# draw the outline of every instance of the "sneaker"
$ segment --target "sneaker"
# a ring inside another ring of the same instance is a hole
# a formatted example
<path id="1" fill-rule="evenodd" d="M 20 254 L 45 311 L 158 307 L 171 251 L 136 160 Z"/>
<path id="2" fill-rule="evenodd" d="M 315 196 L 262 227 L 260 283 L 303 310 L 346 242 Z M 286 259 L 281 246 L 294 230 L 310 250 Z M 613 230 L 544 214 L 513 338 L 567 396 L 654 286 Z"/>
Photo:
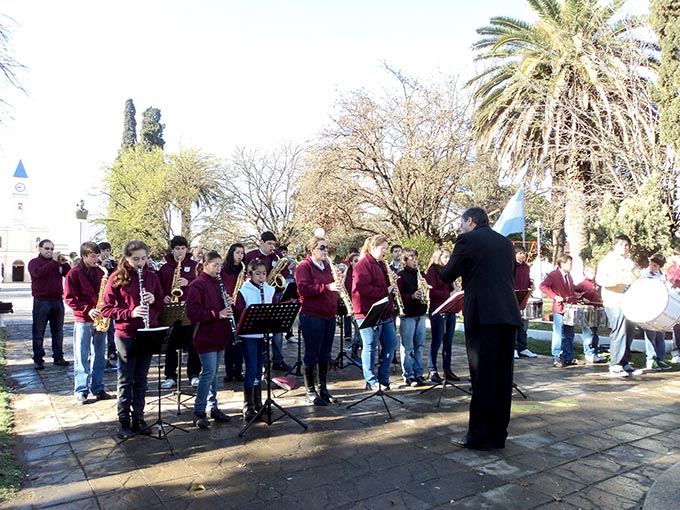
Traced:
<path id="1" fill-rule="evenodd" d="M 208 429 L 210 426 L 210 422 L 208 418 L 207 417 L 206 413 L 202 413 L 198 414 L 195 414 L 193 418 L 193 425 L 201 429 Z"/>
<path id="2" fill-rule="evenodd" d="M 288 371 L 292 368 L 284 362 L 286 361 L 281 361 L 279 362 L 273 362 L 272 365 L 272 369 L 278 371 Z"/>
<path id="3" fill-rule="evenodd" d="M 193 377 L 190 379 L 190 383 L 193 388 L 197 388 L 200 382 L 199 377 Z"/>
<path id="4" fill-rule="evenodd" d="M 514 359 L 519 359 L 519 354 L 517 350 L 514 350 Z"/>
<path id="5" fill-rule="evenodd" d="M 414 382 L 414 379 L 410 377 L 404 377 L 404 382 L 405 386 L 412 386 Z"/>
<path id="6" fill-rule="evenodd" d="M 130 421 L 121 421 L 119 428 L 117 431 L 117 437 L 120 439 L 128 439 L 134 436 L 130 426 Z"/>
<path id="7" fill-rule="evenodd" d="M 669 364 L 663 361 L 659 360 L 657 363 L 660 369 L 663 370 L 671 370 L 672 368 Z"/>
<path id="8" fill-rule="evenodd" d="M 113 399 L 113 396 L 109 394 L 102 390 L 94 395 L 95 396 L 97 401 L 104 400 L 108 400 Z"/>
<path id="9" fill-rule="evenodd" d="M 675 355 L 677 356 L 673 356 L 671 360 L 671 363 L 677 364 L 680 363 L 680 355 Z"/>
<path id="10" fill-rule="evenodd" d="M 142 419 L 136 419 L 132 421 L 131 431 L 134 433 L 138 433 L 138 434 L 150 436 L 152 433 L 151 429 L 147 423 Z"/>
<path id="11" fill-rule="evenodd" d="M 219 409 L 213 409 L 210 413 L 210 419 L 211 417 L 214 421 L 219 422 L 226 423 L 230 421 L 230 417 L 224 413 Z"/>
<path id="12" fill-rule="evenodd" d="M 427 382 L 425 378 L 421 375 L 422 376 L 417 376 L 414 380 L 414 384 L 411 385 L 414 386 L 418 387 L 427 385 Z"/>
<path id="13" fill-rule="evenodd" d="M 58 359 L 60 360 L 55 360 L 53 364 L 56 366 L 69 366 L 70 364 L 69 362 L 64 359 Z"/>
<path id="14" fill-rule="evenodd" d="M 564 366 L 575 366 L 582 365 L 582 362 L 574 358 L 568 362 L 564 362 Z"/>
<path id="15" fill-rule="evenodd" d="M 388 380 L 384 383 L 381 383 L 381 386 L 384 391 L 390 391 L 392 382 Z"/>
<path id="16" fill-rule="evenodd" d="M 453 371 L 449 370 L 445 371 L 445 377 L 447 381 L 452 382 L 456 382 L 460 381 L 460 379 Z"/>
<path id="17" fill-rule="evenodd" d="M 444 381 L 443 380 L 438 373 L 439 372 L 434 371 L 432 372 L 430 372 L 429 377 L 430 381 L 436 384 L 442 383 Z"/>
<path id="18" fill-rule="evenodd" d="M 624 369 L 622 366 L 617 364 L 618 365 L 611 365 L 609 368 L 609 373 L 620 377 L 629 377 L 630 374 L 626 371 Z"/>
<path id="19" fill-rule="evenodd" d="M 586 362 L 591 364 L 604 363 L 602 362 L 606 361 L 596 354 L 592 354 L 594 355 L 585 355 L 585 358 Z"/>
<path id="20" fill-rule="evenodd" d="M 45 367 L 43 362 L 35 362 L 34 365 L 35 370 L 44 370 Z"/>
<path id="21" fill-rule="evenodd" d="M 558 358 L 553 361 L 553 367 L 558 368 L 562 368 L 566 365 L 565 364 L 561 358 Z"/>
<path id="22" fill-rule="evenodd" d="M 164 382 L 161 384 L 161 388 L 165 389 L 169 389 L 173 388 L 176 384 L 176 383 L 175 379 L 171 378 L 166 378 Z"/>
<path id="23" fill-rule="evenodd" d="M 298 339 L 294 336 L 290 336 L 292 337 L 287 338 L 287 342 L 292 344 L 296 344 L 298 343 Z"/>
<path id="24" fill-rule="evenodd" d="M 365 389 L 371 391 L 376 391 L 378 388 L 378 383 L 377 381 L 373 383 L 366 382 L 365 385 Z"/>
<path id="25" fill-rule="evenodd" d="M 523 350 L 518 353 L 521 357 L 533 358 L 537 358 L 539 356 L 528 349 L 529 348 Z"/>
<path id="26" fill-rule="evenodd" d="M 87 399 L 88 399 L 87 395 L 82 393 L 80 393 L 75 395 L 76 404 L 81 405 L 83 405 L 87 403 Z"/>

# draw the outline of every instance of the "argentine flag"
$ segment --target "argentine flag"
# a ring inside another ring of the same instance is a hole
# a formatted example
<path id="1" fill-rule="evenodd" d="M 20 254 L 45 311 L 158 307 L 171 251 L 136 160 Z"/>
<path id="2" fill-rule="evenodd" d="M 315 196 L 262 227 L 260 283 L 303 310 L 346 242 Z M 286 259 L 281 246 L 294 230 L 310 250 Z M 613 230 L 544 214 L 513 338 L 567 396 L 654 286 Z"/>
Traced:
<path id="1" fill-rule="evenodd" d="M 510 200 L 504 209 L 501 215 L 493 227 L 494 231 L 506 236 L 513 233 L 525 233 L 524 211 L 523 192 L 523 187 L 520 187 Z"/>

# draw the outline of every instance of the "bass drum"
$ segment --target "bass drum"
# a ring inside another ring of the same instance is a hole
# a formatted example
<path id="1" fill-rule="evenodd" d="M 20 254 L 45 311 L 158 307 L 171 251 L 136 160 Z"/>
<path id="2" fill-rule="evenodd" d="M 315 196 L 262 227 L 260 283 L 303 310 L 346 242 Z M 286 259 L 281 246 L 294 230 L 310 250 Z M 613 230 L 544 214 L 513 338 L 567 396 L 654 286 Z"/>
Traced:
<path id="1" fill-rule="evenodd" d="M 680 319 L 680 296 L 674 292 L 670 292 L 661 280 L 649 278 L 643 278 L 634 281 L 624 295 L 622 303 L 622 310 L 626 319 L 637 324 L 642 328 L 654 331 L 669 331 Z"/>

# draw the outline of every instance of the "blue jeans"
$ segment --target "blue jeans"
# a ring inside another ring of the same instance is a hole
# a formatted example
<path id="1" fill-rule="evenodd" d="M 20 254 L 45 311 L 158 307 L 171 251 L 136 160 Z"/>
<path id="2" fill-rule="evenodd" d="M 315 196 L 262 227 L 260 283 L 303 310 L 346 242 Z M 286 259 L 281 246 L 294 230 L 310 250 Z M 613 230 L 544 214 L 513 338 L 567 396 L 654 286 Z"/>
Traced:
<path id="1" fill-rule="evenodd" d="M 621 307 L 605 307 L 606 314 L 608 319 L 611 330 L 610 337 L 610 366 L 617 365 L 624 366 L 630 362 L 631 356 L 630 349 L 634 336 L 635 324 L 625 319 Z"/>
<path id="2" fill-rule="evenodd" d="M 36 363 L 43 363 L 45 354 L 44 347 L 44 336 L 48 322 L 49 322 L 52 341 L 52 353 L 54 361 L 64 360 L 63 345 L 64 305 L 62 300 L 48 301 L 34 299 L 33 305 L 32 316 L 33 316 L 32 335 L 33 361 Z"/>
<path id="3" fill-rule="evenodd" d="M 352 316 L 346 316 L 343 318 L 344 322 L 344 334 L 345 340 L 352 339 L 352 345 L 361 345 L 362 343 L 360 334 L 358 329 L 354 325 L 354 332 L 352 335 L 352 329 L 354 322 Z"/>
<path id="4" fill-rule="evenodd" d="M 117 410 L 119 421 L 130 421 L 130 414 L 133 420 L 139 420 L 143 418 L 148 377 L 148 373 L 153 355 L 137 355 L 131 354 L 132 338 L 115 337 L 118 356 L 118 391 Z"/>
<path id="5" fill-rule="evenodd" d="M 551 349 L 553 360 L 561 359 L 566 363 L 570 363 L 574 358 L 574 339 L 575 333 L 574 326 L 564 325 L 563 322 L 563 314 L 553 313 L 553 329 L 551 345 Z"/>
<path id="6" fill-rule="evenodd" d="M 209 403 L 209 408 L 208 413 L 214 410 L 218 409 L 217 398 L 217 377 L 220 359 L 224 356 L 224 351 L 213 351 L 215 352 L 200 353 L 198 354 L 201 364 L 201 370 L 199 378 L 199 384 L 196 393 L 194 415 L 206 413 L 206 407 Z"/>
<path id="7" fill-rule="evenodd" d="M 428 370 L 431 372 L 437 372 L 437 361 L 439 349 L 443 341 L 442 357 L 443 355 L 443 368 L 446 372 L 451 370 L 452 343 L 455 331 L 456 319 L 456 315 L 451 313 L 432 315 L 434 314 L 430 314 L 431 333 L 432 338 L 428 360 Z"/>
<path id="8" fill-rule="evenodd" d="M 275 333 L 271 335 L 271 347 L 272 351 L 271 356 L 271 361 L 274 363 L 279 363 L 284 361 L 282 349 L 283 341 L 283 333 Z"/>
<path id="9" fill-rule="evenodd" d="M 324 319 L 300 313 L 299 317 L 305 348 L 303 362 L 304 366 L 315 366 L 320 362 L 330 362 L 332 358 L 331 353 L 335 332 L 336 321 L 335 317 L 331 319 Z"/>
<path id="10" fill-rule="evenodd" d="M 598 327 L 592 327 L 584 326 L 582 329 L 582 334 L 583 350 L 585 355 L 589 356 L 597 354 L 599 344 Z"/>
<path id="11" fill-rule="evenodd" d="M 665 354 L 665 332 L 659 332 L 644 329 L 645 343 L 646 360 L 651 361 L 655 360 L 659 361 L 663 361 Z"/>
<path id="12" fill-rule="evenodd" d="M 426 315 L 416 317 L 402 317 L 400 320 L 400 330 L 401 346 L 400 351 L 402 367 L 402 374 L 405 379 L 422 376 L 424 371 L 422 361 L 426 332 Z"/>
<path id="13" fill-rule="evenodd" d="M 74 394 L 88 395 L 88 391 L 95 395 L 105 389 L 103 379 L 106 361 L 107 332 L 96 331 L 92 322 L 76 322 L 73 331 L 74 375 Z"/>
<path id="14" fill-rule="evenodd" d="M 527 349 L 527 335 L 529 323 L 529 319 L 522 319 L 522 327 L 517 329 L 517 335 L 515 345 L 515 349 L 518 353 L 523 351 Z"/>
<path id="15" fill-rule="evenodd" d="M 389 375 L 390 367 L 398 341 L 397 340 L 396 331 L 393 319 L 388 319 L 387 321 L 380 324 L 376 327 L 370 328 L 360 329 L 360 334 L 362 338 L 363 347 L 362 354 L 362 368 L 364 377 L 367 383 L 372 384 L 376 384 L 379 380 L 381 384 L 387 384 L 389 381 Z M 379 373 L 377 378 L 375 372 L 375 362 L 378 340 L 381 344 Z M 360 326 L 363 321 L 363 319 L 356 320 Z"/>
<path id="16" fill-rule="evenodd" d="M 255 386 L 261 385 L 262 379 L 262 370 L 265 364 L 266 358 L 266 347 L 264 339 L 250 338 L 241 337 L 241 346 L 245 364 L 244 388 L 251 388 Z"/>

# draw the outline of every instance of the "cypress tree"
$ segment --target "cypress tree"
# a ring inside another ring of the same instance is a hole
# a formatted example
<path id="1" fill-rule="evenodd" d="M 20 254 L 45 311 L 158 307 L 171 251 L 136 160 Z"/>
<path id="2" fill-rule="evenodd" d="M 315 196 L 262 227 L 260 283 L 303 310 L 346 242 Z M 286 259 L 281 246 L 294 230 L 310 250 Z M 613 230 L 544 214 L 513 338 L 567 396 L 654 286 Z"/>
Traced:
<path id="1" fill-rule="evenodd" d="M 143 113 L 141 132 L 141 141 L 143 149 L 148 151 L 155 147 L 162 149 L 164 148 L 163 132 L 165 125 L 160 123 L 161 115 L 160 109 L 149 107 Z"/>
<path id="2" fill-rule="evenodd" d="M 124 122 L 124 128 L 121 147 L 123 150 L 132 148 L 136 143 L 136 118 L 135 120 L 136 111 L 132 98 L 125 101 Z"/>

